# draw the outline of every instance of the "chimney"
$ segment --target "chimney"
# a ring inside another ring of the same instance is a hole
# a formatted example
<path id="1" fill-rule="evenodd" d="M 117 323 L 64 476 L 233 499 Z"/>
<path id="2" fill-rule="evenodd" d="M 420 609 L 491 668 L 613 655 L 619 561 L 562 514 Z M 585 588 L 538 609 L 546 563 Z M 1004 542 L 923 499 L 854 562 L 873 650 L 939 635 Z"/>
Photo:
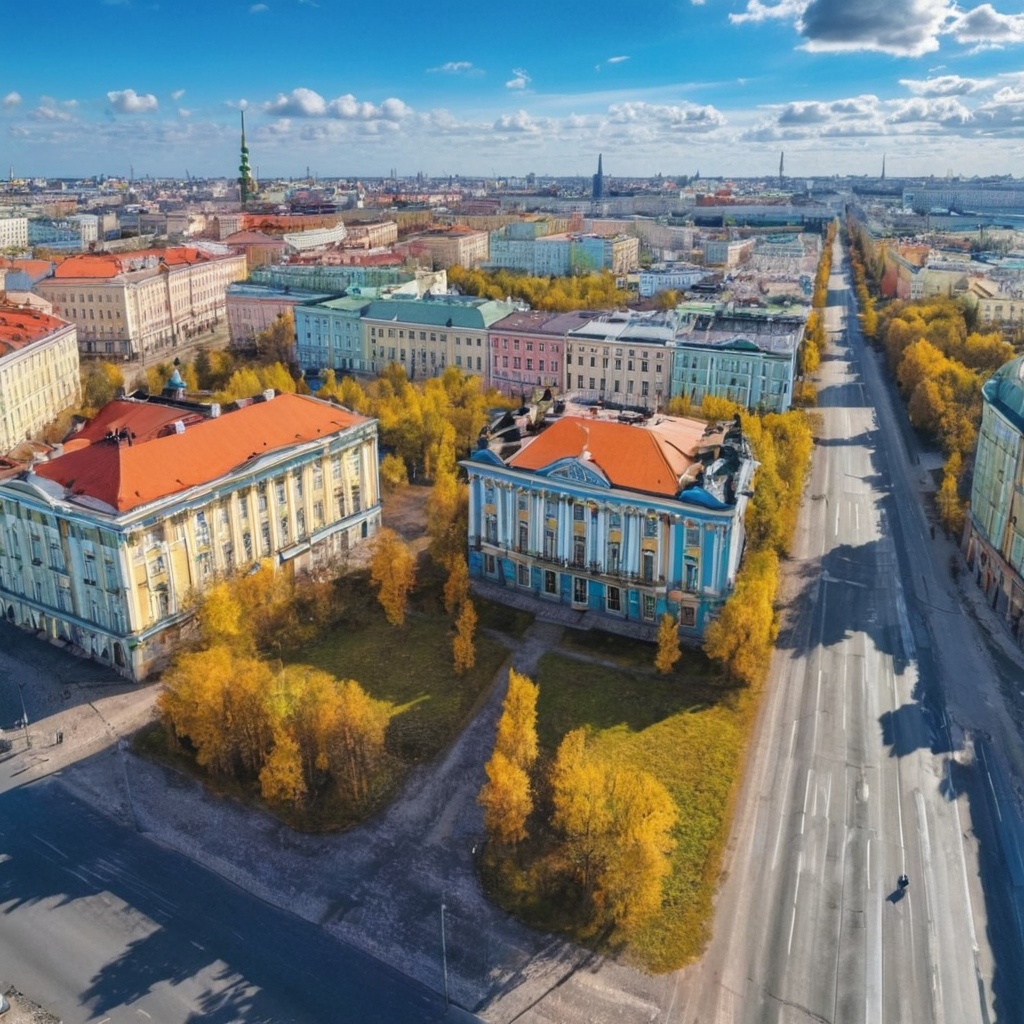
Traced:
<path id="1" fill-rule="evenodd" d="M 183 421 L 179 419 L 174 422 L 174 430 L 175 434 L 183 434 L 185 431 L 185 425 Z"/>

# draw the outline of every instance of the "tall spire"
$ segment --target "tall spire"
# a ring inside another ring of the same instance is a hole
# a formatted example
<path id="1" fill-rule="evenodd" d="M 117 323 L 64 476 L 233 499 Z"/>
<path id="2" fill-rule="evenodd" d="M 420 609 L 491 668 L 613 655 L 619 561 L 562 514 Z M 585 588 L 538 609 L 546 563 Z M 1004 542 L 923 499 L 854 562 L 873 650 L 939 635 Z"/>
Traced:
<path id="1" fill-rule="evenodd" d="M 592 194 L 594 199 L 598 199 L 603 197 L 603 168 L 602 164 L 603 154 L 599 154 L 598 168 L 596 173 L 593 177 L 593 181 Z"/>
<path id="2" fill-rule="evenodd" d="M 883 153 L 882 169 L 881 174 L 881 180 L 885 180 L 886 176 L 886 154 Z"/>
<path id="3" fill-rule="evenodd" d="M 240 203 L 243 210 L 245 210 L 250 196 L 255 190 L 255 184 L 252 178 L 249 160 L 249 152 L 246 142 L 244 120 L 244 111 L 241 111 L 241 144 L 239 174 Z"/>
<path id="4" fill-rule="evenodd" d="M 779 184 L 780 190 L 783 186 L 784 176 L 784 151 L 780 152 L 779 175 Z"/>

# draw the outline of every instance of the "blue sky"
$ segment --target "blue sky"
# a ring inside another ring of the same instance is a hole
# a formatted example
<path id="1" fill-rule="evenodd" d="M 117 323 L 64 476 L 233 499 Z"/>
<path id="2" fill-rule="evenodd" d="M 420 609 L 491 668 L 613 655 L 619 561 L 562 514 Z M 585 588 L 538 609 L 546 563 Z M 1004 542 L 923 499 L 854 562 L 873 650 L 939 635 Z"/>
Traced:
<path id="1" fill-rule="evenodd" d="M 474 4 L 344 4 L 329 0 L 205 0 L 52 0 L 20 28 L 27 45 L 9 47 L 0 68 L 0 174 L 13 162 L 16 175 L 135 174 L 236 174 L 238 110 L 244 104 L 252 159 L 263 175 L 303 175 L 307 165 L 322 176 L 409 173 L 590 174 L 601 151 L 609 175 L 750 175 L 772 173 L 784 148 L 788 174 L 877 173 L 884 152 L 890 174 L 1019 173 L 1024 164 L 1024 13 L 1021 0 L 959 5 L 946 0 L 737 0 Z"/>

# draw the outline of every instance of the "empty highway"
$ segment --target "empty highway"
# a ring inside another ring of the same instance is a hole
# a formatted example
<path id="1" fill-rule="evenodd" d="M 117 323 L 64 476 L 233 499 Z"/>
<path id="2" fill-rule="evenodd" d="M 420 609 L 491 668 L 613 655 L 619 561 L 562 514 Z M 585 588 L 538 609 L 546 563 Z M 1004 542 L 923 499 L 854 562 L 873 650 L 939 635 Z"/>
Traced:
<path id="1" fill-rule="evenodd" d="M 1024 1019 L 1019 915 L 1021 819 L 1009 779 L 1020 742 L 1002 710 L 998 673 L 1015 669 L 994 663 L 974 624 L 961 609 L 948 571 L 948 548 L 933 539 L 919 500 L 921 472 L 879 358 L 861 339 L 841 248 L 836 242 L 826 321 L 832 339 L 821 368 L 819 394 L 821 429 L 794 553 L 796 578 L 739 804 L 711 945 L 703 962 L 677 976 L 665 1005 L 665 1019 L 704 1024 L 817 1021 L 844 1024 L 922 1021 L 967 1024 Z M 911 884 L 901 897 L 896 882 L 905 871 Z"/>

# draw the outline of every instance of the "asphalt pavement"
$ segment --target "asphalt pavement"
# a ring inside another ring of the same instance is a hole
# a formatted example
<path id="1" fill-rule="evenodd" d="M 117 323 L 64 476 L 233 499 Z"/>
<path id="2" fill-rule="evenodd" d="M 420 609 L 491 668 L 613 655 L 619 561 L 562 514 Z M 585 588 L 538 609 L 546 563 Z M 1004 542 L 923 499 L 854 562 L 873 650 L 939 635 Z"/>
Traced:
<path id="1" fill-rule="evenodd" d="M 336 941 L 314 924 L 270 906 L 178 854 L 116 824 L 75 800 L 55 781 L 45 781 L 0 793 L 0 984 L 12 985 L 68 1023 L 154 1021 L 160 1024 L 254 1022 L 415 1024 L 446 1019 L 442 998 L 369 957 Z"/>
<path id="2" fill-rule="evenodd" d="M 923 470 L 880 359 L 860 337 L 847 273 L 836 244 L 826 321 L 832 340 L 820 370 L 819 403 L 822 424 L 794 555 L 797 593 L 779 643 L 739 806 L 711 946 L 699 967 L 679 974 L 664 1019 L 703 1023 L 816 1021 L 849 1024 L 913 1021 L 968 1024 L 1024 1019 L 1022 996 L 1020 809 L 1012 780 L 1018 777 L 1020 741 L 1001 707 L 998 673 L 975 624 L 964 614 L 949 575 L 949 544 L 933 535 L 921 504 Z M 902 872 L 911 878 L 905 893 L 896 884 Z"/>

